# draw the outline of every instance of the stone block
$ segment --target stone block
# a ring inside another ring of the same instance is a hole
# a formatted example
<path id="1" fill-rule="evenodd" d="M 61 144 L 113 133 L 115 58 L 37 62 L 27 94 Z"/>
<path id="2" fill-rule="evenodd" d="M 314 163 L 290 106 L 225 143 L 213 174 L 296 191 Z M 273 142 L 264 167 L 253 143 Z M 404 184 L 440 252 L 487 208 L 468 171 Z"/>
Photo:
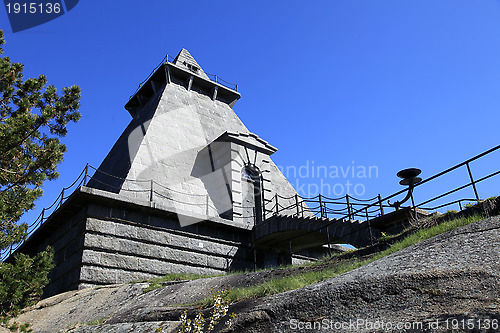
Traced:
<path id="1" fill-rule="evenodd" d="M 129 270 L 139 270 L 139 258 L 134 256 L 117 254 L 115 253 L 100 253 L 100 264 L 106 266 L 119 268 Z"/>
<path id="2" fill-rule="evenodd" d="M 152 245 L 142 243 L 137 241 L 134 241 L 126 239 L 122 239 L 114 238 L 110 244 L 111 246 L 107 248 L 111 250 L 116 249 L 120 252 L 133 254 L 144 255 L 149 255 L 149 251 L 147 249 Z"/>
<path id="3" fill-rule="evenodd" d="M 115 235 L 116 226 L 116 222 L 106 220 L 102 220 L 101 223 L 101 233 L 107 234 L 110 235 Z"/>
<path id="4" fill-rule="evenodd" d="M 82 263 L 93 265 L 99 265 L 100 263 L 100 261 L 101 253 L 88 249 L 84 249 L 82 255 Z"/>
<path id="5" fill-rule="evenodd" d="M 73 216 L 70 220 L 69 222 L 70 228 L 73 228 L 86 220 L 84 219 L 86 218 L 84 209 L 81 209 L 79 212 L 74 215 Z"/>
<path id="6" fill-rule="evenodd" d="M 82 252 L 77 252 L 72 255 L 72 256 L 68 258 L 64 261 L 57 264 L 55 268 L 51 271 L 51 280 L 58 280 L 70 271 L 80 266 L 82 258 Z"/>
<path id="7" fill-rule="evenodd" d="M 102 284 L 110 284 L 119 283 L 117 276 L 118 270 L 109 268 L 88 266 L 86 265 L 82 265 L 80 273 L 80 281 L 85 282 L 95 283 Z"/>
<path id="8" fill-rule="evenodd" d="M 75 227 L 70 229 L 70 230 L 60 237 L 59 238 L 51 237 L 48 244 L 52 246 L 56 252 L 61 250 L 65 248 L 67 244 L 74 241 L 74 239 L 81 235 L 84 231 L 84 227 L 83 224 L 80 224 Z M 56 234 L 55 232 L 54 235 Z"/>
<path id="9" fill-rule="evenodd" d="M 92 218 L 87 218 L 86 223 L 86 230 L 88 231 L 101 232 L 102 225 L 102 221 L 98 220 L 100 219 Z"/>
<path id="10" fill-rule="evenodd" d="M 121 270 L 117 270 L 116 273 L 116 279 L 117 283 L 125 283 L 133 281 L 145 280 L 149 280 L 151 279 L 160 277 L 160 275 L 156 275 L 148 273 L 140 272 L 125 271 Z"/>
<path id="11" fill-rule="evenodd" d="M 128 238 L 137 239 L 137 228 L 134 226 L 126 224 L 114 223 L 115 227 L 115 231 L 114 235 Z"/>
<path id="12" fill-rule="evenodd" d="M 65 247 L 64 252 L 65 250 L 65 258 L 67 258 L 71 256 L 76 252 L 81 250 L 83 246 L 83 235 L 80 237 L 78 237 L 75 239 Z"/>
<path id="13" fill-rule="evenodd" d="M 98 217 L 109 217 L 111 208 L 92 203 L 88 205 L 88 210 L 87 215 L 93 217 L 93 216 Z"/>
<path id="14" fill-rule="evenodd" d="M 211 256 L 207 256 L 207 260 L 206 265 L 207 266 L 211 268 L 215 268 L 223 270 L 227 270 L 229 267 L 231 260 L 232 259 L 219 257 Z"/>

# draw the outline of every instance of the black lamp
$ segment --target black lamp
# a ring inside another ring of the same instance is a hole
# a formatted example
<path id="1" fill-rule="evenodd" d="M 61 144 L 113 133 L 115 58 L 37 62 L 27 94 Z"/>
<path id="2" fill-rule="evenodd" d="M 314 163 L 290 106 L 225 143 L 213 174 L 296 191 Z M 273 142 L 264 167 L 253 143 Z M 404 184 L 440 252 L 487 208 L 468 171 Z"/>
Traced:
<path id="1" fill-rule="evenodd" d="M 405 198 L 401 201 L 396 201 L 393 205 L 388 200 L 389 205 L 399 211 L 400 206 L 409 199 L 411 198 L 413 206 L 414 206 L 413 198 L 412 194 L 414 185 L 422 181 L 421 177 L 417 177 L 421 172 L 421 170 L 416 168 L 410 168 L 399 171 L 397 174 L 398 177 L 403 179 L 399 183 L 404 186 L 408 186 L 408 192 Z"/>

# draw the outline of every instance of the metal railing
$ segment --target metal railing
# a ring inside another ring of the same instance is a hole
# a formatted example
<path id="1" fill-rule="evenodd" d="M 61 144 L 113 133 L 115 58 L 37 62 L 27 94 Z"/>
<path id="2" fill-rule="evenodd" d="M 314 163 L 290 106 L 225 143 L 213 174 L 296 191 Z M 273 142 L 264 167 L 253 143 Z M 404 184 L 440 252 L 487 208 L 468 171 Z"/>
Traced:
<path id="1" fill-rule="evenodd" d="M 375 197 L 368 199 L 359 199 L 347 194 L 344 196 L 336 198 L 332 198 L 319 194 L 313 197 L 304 197 L 297 194 L 293 196 L 287 197 L 282 196 L 276 193 L 272 199 L 265 203 L 265 207 L 264 216 L 279 215 L 293 215 L 303 217 L 309 213 L 311 213 L 318 217 L 332 219 L 345 217 L 350 220 L 363 219 L 372 219 L 379 216 L 384 215 L 384 209 L 391 208 L 391 206 L 382 203 L 380 193 Z M 372 203 L 377 205 L 372 207 Z M 361 208 L 361 210 L 355 208 Z"/>
<path id="2" fill-rule="evenodd" d="M 67 187 L 64 187 L 56 198 L 50 206 L 43 208 L 37 218 L 30 224 L 28 224 L 27 234 L 27 238 L 42 225 L 49 217 L 52 213 L 59 209 L 68 197 L 77 189 L 81 186 L 85 184 L 88 172 L 88 167 L 85 167 L 79 175 L 72 184 Z M 18 248 L 24 243 L 24 240 L 16 244 L 12 244 L 11 246 L 0 251 L 0 260 L 3 261 L 8 257 Z"/>
<path id="3" fill-rule="evenodd" d="M 274 204 L 268 211 L 274 215 L 279 215 L 285 211 L 290 215 L 290 212 L 297 210 L 296 216 L 303 216 L 302 202 L 316 203 L 319 205 L 310 209 L 317 217 L 328 218 L 332 218 L 332 221 L 328 223 L 323 223 L 318 227 L 308 231 L 304 231 L 301 235 L 291 237 L 274 242 L 273 244 L 287 243 L 292 250 L 293 241 L 317 232 L 325 232 L 329 226 L 342 223 L 347 220 L 353 220 L 353 217 L 364 216 L 366 223 L 364 229 L 370 229 L 371 214 L 378 216 L 384 215 L 384 208 L 393 207 L 389 204 L 389 200 L 408 191 L 406 188 L 383 198 L 379 195 L 375 198 L 367 199 L 368 203 L 359 203 L 356 208 L 349 200 L 352 196 L 346 196 L 344 201 L 338 201 L 342 198 L 330 199 L 319 195 L 312 198 L 304 198 L 297 196 L 294 203 L 286 206 L 279 204 L 279 198 L 286 199 L 291 199 L 275 195 Z M 413 206 L 414 217 L 417 218 L 416 208 L 430 211 L 456 204 L 462 209 L 462 202 L 475 202 L 479 203 L 481 200 L 476 185 L 500 174 L 500 170 L 492 172 L 485 176 L 478 179 L 474 179 L 471 169 L 470 164 L 475 161 L 500 149 L 499 145 L 456 165 L 434 175 L 414 185 L 414 191 L 419 188 L 442 176 L 460 168 L 466 168 L 469 180 L 466 184 L 456 187 L 424 201 Z M 475 199 L 465 198 L 454 200 L 433 207 L 425 206 L 431 203 L 469 187 L 473 189 Z M 330 209 L 327 205 L 333 203 L 340 205 L 345 205 L 345 208 L 337 210 Z M 330 216 L 330 211 L 341 215 Z M 294 253 L 290 250 L 290 256 Z M 255 228 L 260 228 L 257 224 Z"/>
<path id="4" fill-rule="evenodd" d="M 152 203 L 160 201 L 176 202 L 180 208 L 184 205 L 186 211 L 197 212 L 200 216 L 208 218 L 220 216 L 220 211 L 211 200 L 210 195 L 181 191 L 170 186 L 166 186 L 153 180 L 138 180 L 119 177 L 102 171 L 88 164 L 87 164 L 72 184 L 63 188 L 51 205 L 42 209 L 35 221 L 28 225 L 27 238 L 29 238 L 40 226 L 44 224 L 53 213 L 59 209 L 70 196 L 82 186 L 87 186 L 90 181 L 95 182 L 96 186 L 92 186 L 92 188 L 100 189 L 105 188 L 116 191 L 133 193 L 136 196 Z M 241 219 L 243 223 L 248 220 L 254 221 L 257 216 L 255 211 L 255 207 L 248 207 L 240 205 L 235 205 L 233 202 L 230 209 L 238 208 L 252 210 L 254 215 L 238 216 L 233 216 L 232 219 Z M 3 261 L 7 258 L 24 243 L 24 240 L 0 251 L 0 260 Z M 100 177 L 93 177 L 97 174 L 123 181 L 123 186 L 118 187 L 98 179 Z"/>
<path id="5" fill-rule="evenodd" d="M 137 94 L 137 93 L 145 83 L 147 83 L 149 80 L 158 69 L 158 68 L 164 64 L 169 63 L 173 63 L 175 59 L 176 58 L 174 58 L 167 54 L 161 61 L 151 72 L 139 85 L 137 89 L 134 92 L 129 98 L 130 99 Z M 210 80 L 234 91 L 238 92 L 238 84 L 231 83 L 222 79 L 218 76 L 214 74 L 211 74 L 205 73 Z"/>
<path id="6" fill-rule="evenodd" d="M 274 199 L 264 204 L 263 215 L 264 220 L 272 215 L 290 215 L 303 216 L 308 213 L 318 217 L 333 219 L 328 223 L 323 223 L 321 227 L 305 232 L 298 236 L 285 239 L 279 242 L 291 242 L 296 239 L 338 223 L 348 220 L 363 219 L 368 222 L 373 218 L 384 215 L 392 206 L 384 202 L 406 192 L 406 188 L 383 198 L 379 195 L 370 199 L 357 199 L 348 195 L 338 198 L 331 198 L 320 195 L 311 198 L 298 196 L 286 197 L 275 194 Z M 210 200 L 209 195 L 181 191 L 158 183 L 153 180 L 134 180 L 118 177 L 101 171 L 87 164 L 77 178 L 70 186 L 63 188 L 58 196 L 50 206 L 42 210 L 36 220 L 28 225 L 28 237 L 44 223 L 49 217 L 53 213 L 62 206 L 65 201 L 71 194 L 82 186 L 87 186 L 89 179 L 118 190 L 138 193 L 142 193 L 145 199 L 154 202 L 156 197 L 190 206 L 201 207 L 207 216 L 218 215 L 218 210 Z M 418 188 L 431 181 L 462 167 L 467 168 L 470 181 L 463 185 L 450 190 L 432 198 L 424 201 L 414 206 L 425 210 L 434 210 L 457 203 L 462 210 L 462 202 L 481 201 L 476 185 L 500 174 L 500 170 L 491 173 L 475 181 L 471 172 L 470 163 L 500 149 L 500 145 L 491 149 L 424 180 L 415 185 L 414 188 Z M 433 207 L 424 206 L 468 187 L 472 187 L 476 198 L 472 199 L 466 198 L 455 200 Z M 140 184 L 134 187 L 121 186 L 115 187 L 90 175 L 91 171 L 128 182 L 128 185 L 135 184 Z M 0 252 L 0 259 L 4 260 L 24 242 L 19 242 Z M 234 216 L 234 218 L 246 219 L 258 217 L 254 207 L 241 207 L 243 209 L 254 209 L 254 216 Z M 181 197 L 175 198 L 167 193 L 178 193 Z M 369 222 L 365 228 L 370 228 Z"/>
<path id="7" fill-rule="evenodd" d="M 210 79 L 211 80 L 228 88 L 237 92 L 238 92 L 238 84 L 232 83 L 229 82 L 222 79 L 216 75 L 214 74 L 205 73 Z"/>

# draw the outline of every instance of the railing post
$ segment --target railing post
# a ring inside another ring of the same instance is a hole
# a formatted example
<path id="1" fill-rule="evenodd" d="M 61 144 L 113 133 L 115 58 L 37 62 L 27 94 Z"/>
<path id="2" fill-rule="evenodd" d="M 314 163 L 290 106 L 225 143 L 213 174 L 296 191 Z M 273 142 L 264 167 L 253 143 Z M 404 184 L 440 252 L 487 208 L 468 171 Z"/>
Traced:
<path id="1" fill-rule="evenodd" d="M 413 195 L 413 191 L 411 191 L 411 200 L 413 208 L 414 216 L 415 221 L 419 222 L 418 221 L 417 208 L 415 204 Z"/>
<path id="2" fill-rule="evenodd" d="M 371 244 L 372 246 L 374 243 L 373 236 L 371 227 L 369 219 L 367 219 L 367 221 L 369 232 Z"/>
<path id="3" fill-rule="evenodd" d="M 473 187 L 477 202 L 479 203 L 480 199 L 478 195 L 478 193 L 475 184 L 470 168 L 468 161 L 466 164 L 467 168 L 471 181 Z"/>
<path id="4" fill-rule="evenodd" d="M 165 66 L 165 70 L 166 82 L 167 84 L 171 83 L 170 71 L 169 66 Z"/>
<path id="5" fill-rule="evenodd" d="M 301 217 L 304 217 L 304 212 L 303 201 L 300 201 L 301 211 Z"/>
<path id="6" fill-rule="evenodd" d="M 154 191 L 153 186 L 154 182 L 151 178 L 150 185 L 150 197 L 149 199 L 151 203 L 153 200 L 153 193 Z"/>
<path id="7" fill-rule="evenodd" d="M 87 184 L 87 182 L 88 170 L 89 164 L 87 162 L 85 169 L 84 182 L 84 186 L 88 185 Z"/>
<path id="8" fill-rule="evenodd" d="M 332 255 L 331 250 L 330 236 L 329 233 L 329 227 L 326 227 L 327 238 L 328 246 L 329 255 L 331 256 Z"/>
<path id="9" fill-rule="evenodd" d="M 299 216 L 299 207 L 298 198 L 298 194 L 295 194 L 295 200 L 297 215 L 298 218 Z"/>
<path id="10" fill-rule="evenodd" d="M 41 220 L 40 225 L 44 224 L 43 223 L 44 217 L 45 208 L 43 208 L 42 211 L 41 216 Z"/>
<path id="11" fill-rule="evenodd" d="M 461 203 L 460 199 L 458 202 L 460 210 L 461 211 L 463 209 Z"/>
<path id="12" fill-rule="evenodd" d="M 350 195 L 346 194 L 346 201 L 348 212 L 348 219 L 351 220 L 351 214 L 352 216 L 351 208 L 349 200 L 349 196 Z M 354 220 L 353 218 L 352 220 Z"/>
<path id="13" fill-rule="evenodd" d="M 254 248 L 253 252 L 254 258 L 254 271 L 258 270 L 257 269 L 257 253 L 255 247 Z"/>
<path id="14" fill-rule="evenodd" d="M 381 215 L 384 215 L 383 205 L 382 203 L 381 196 L 382 195 L 378 194 L 379 205 L 380 207 Z"/>
<path id="15" fill-rule="evenodd" d="M 373 236 L 371 227 L 369 217 L 368 211 L 368 207 L 366 207 L 365 210 L 366 217 L 366 221 L 368 226 L 370 237 L 371 245 L 373 245 Z"/>
<path id="16" fill-rule="evenodd" d="M 275 214 L 278 215 L 279 210 L 278 199 L 278 195 L 279 194 L 275 193 Z"/>
<path id="17" fill-rule="evenodd" d="M 62 206 L 63 201 L 64 199 L 64 195 L 65 189 L 63 188 L 61 192 L 61 201 L 60 199 L 59 207 Z"/>
<path id="18" fill-rule="evenodd" d="M 319 201 L 320 212 L 320 216 L 321 218 L 325 217 L 323 215 L 323 207 L 321 194 L 318 195 Z"/>

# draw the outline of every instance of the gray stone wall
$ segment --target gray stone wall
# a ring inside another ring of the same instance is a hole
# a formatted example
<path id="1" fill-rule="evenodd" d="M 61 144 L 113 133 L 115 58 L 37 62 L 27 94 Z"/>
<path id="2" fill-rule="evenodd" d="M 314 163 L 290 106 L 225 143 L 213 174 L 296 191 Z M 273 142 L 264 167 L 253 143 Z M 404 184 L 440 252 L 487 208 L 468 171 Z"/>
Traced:
<path id="1" fill-rule="evenodd" d="M 213 93 L 204 93 L 196 90 L 196 83 L 189 89 L 184 82 L 176 82 L 173 74 L 172 81 L 166 84 L 158 83 L 154 93 L 149 100 L 137 108 L 134 118 L 101 165 L 89 184 L 92 187 L 111 191 L 136 200 L 149 200 L 153 180 L 157 184 L 153 190 L 158 194 L 154 201 L 175 206 L 175 212 L 181 211 L 188 215 L 223 216 L 231 207 L 221 204 L 220 194 L 224 192 L 226 184 L 231 186 L 234 207 L 233 214 L 236 223 L 242 223 L 242 201 L 239 184 L 244 163 L 256 163 L 263 177 L 263 197 L 265 206 L 269 209 L 272 205 L 271 201 L 276 193 L 284 197 L 293 197 L 296 193 L 292 186 L 269 157 L 250 150 L 232 149 L 229 156 L 224 149 L 220 152 L 213 148 L 212 157 L 216 163 L 207 166 L 212 168 L 209 173 L 199 173 L 209 162 L 209 154 L 205 153 L 206 148 L 227 131 L 249 134 L 249 131 L 229 105 L 223 101 L 213 100 Z M 289 199 L 279 203 L 287 207 L 295 199 Z M 113 176 L 127 178 L 127 180 L 121 180 Z M 294 214 L 292 210 L 281 213 Z M 222 191 L 213 191 L 219 187 Z"/>
<path id="2" fill-rule="evenodd" d="M 49 296 L 71 289 L 75 289 L 78 285 L 80 273 L 81 260 L 84 242 L 85 222 L 85 218 L 86 214 L 85 209 L 80 209 L 73 215 L 68 217 L 61 215 L 57 216 L 45 223 L 50 224 L 49 228 L 44 230 L 46 237 L 41 237 L 34 240 L 42 240 L 30 253 L 36 253 L 45 250 L 46 246 L 51 246 L 54 250 L 54 261 L 56 265 L 54 269 L 49 273 L 50 284 L 44 291 L 44 296 Z"/>
<path id="3" fill-rule="evenodd" d="M 244 231 L 226 230 L 210 225 L 193 225 L 181 228 L 175 218 L 154 216 L 144 213 L 92 204 L 88 208 L 89 216 L 86 220 L 86 227 L 80 279 L 80 287 L 92 285 L 120 283 L 163 276 L 169 273 L 217 274 L 232 270 L 253 269 L 253 250 L 248 247 L 248 236 L 243 234 Z"/>

